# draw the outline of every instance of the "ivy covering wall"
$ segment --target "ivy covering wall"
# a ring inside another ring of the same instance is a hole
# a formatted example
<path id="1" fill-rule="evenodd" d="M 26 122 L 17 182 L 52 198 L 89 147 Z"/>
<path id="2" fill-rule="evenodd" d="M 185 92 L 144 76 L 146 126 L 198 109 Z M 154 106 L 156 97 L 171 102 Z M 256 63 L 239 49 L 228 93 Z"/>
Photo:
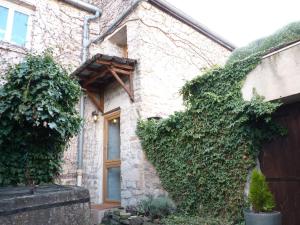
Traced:
<path id="1" fill-rule="evenodd" d="M 24 62 L 18 64 L 11 67 L 3 77 L 6 77 L 6 83 L 0 89 L 0 186 L 7 185 L 34 184 L 54 182 L 53 181 L 60 171 L 62 161 L 61 157 L 70 138 L 78 132 L 81 120 L 75 108 L 80 96 L 80 88 L 76 80 L 71 79 L 66 71 L 58 64 L 57 64 L 48 52 L 43 55 L 34 56 L 30 55 L 25 58 Z"/>
<path id="2" fill-rule="evenodd" d="M 256 165 L 255 161 L 261 147 L 262 143 L 281 133 L 282 129 L 272 121 L 272 113 L 279 107 L 279 103 L 264 102 L 261 97 L 255 96 L 249 103 L 243 100 L 241 90 L 245 76 L 260 63 L 261 55 L 273 47 L 300 38 L 299 23 L 294 23 L 271 36 L 256 43 L 255 49 L 251 49 L 252 44 L 245 48 L 236 50 L 224 67 L 214 68 L 186 84 L 181 91 L 186 107 L 185 111 L 175 113 L 168 118 L 157 121 L 153 120 L 139 122 L 137 132 L 148 160 L 154 165 L 161 180 L 163 186 L 178 205 L 179 209 L 185 212 L 205 216 L 219 217 L 231 221 L 235 224 L 240 222 L 243 218 L 242 213 L 245 206 L 244 192 L 248 171 Z M 289 32 L 292 36 L 287 35 Z"/>

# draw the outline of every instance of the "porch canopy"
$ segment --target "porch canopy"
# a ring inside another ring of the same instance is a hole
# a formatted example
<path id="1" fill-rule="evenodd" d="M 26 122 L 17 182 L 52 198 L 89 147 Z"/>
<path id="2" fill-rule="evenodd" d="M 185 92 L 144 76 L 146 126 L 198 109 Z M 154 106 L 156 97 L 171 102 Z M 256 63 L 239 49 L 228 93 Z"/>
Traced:
<path id="1" fill-rule="evenodd" d="M 101 54 L 97 54 L 90 59 L 89 59 L 73 72 L 71 75 L 77 77 L 82 88 L 87 94 L 98 109 L 99 111 L 104 112 L 104 88 L 109 84 L 114 81 L 121 85 L 128 95 L 131 101 L 134 101 L 133 82 L 133 73 L 136 64 L 136 60 L 126 58 L 122 58 L 114 56 L 110 56 Z"/>

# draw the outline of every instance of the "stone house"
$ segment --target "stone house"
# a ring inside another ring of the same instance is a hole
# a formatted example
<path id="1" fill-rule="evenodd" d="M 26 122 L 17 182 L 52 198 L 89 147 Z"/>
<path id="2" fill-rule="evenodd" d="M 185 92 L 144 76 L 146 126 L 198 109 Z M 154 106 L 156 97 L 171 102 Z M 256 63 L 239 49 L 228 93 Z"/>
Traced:
<path id="1" fill-rule="evenodd" d="M 84 126 L 79 135 L 72 140 L 64 156 L 63 172 L 58 180 L 61 184 L 81 185 L 89 188 L 92 204 L 105 204 L 109 207 L 122 204 L 123 206 L 135 204 L 147 194 L 158 195 L 164 193 L 154 169 L 144 156 L 139 140 L 135 133 L 138 119 L 165 117 L 184 108 L 179 91 L 185 82 L 200 74 L 205 69 L 217 64 L 222 65 L 235 47 L 171 5 L 161 0 L 119 0 L 115 1 L 97 0 L 85 1 L 63 0 L 0 0 L 0 70 L 2 75 L 9 63 L 19 62 L 27 52 L 41 52 L 47 48 L 51 48 L 57 60 L 69 69 L 73 76 L 77 77 L 84 91 L 78 109 L 85 121 Z"/>

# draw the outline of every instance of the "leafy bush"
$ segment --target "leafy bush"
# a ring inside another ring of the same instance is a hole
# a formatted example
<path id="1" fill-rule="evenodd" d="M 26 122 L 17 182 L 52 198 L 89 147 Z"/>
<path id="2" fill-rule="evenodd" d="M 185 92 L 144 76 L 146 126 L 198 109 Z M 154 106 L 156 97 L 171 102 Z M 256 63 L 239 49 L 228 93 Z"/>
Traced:
<path id="1" fill-rule="evenodd" d="M 29 184 L 50 183 L 59 174 L 62 154 L 70 138 L 76 134 L 79 129 L 81 120 L 75 108 L 80 96 L 80 88 L 76 80 L 71 79 L 63 68 L 55 62 L 50 53 L 46 53 L 42 55 L 28 55 L 23 62 L 11 67 L 6 74 L 6 83 L 0 89 L 0 186 L 7 185 Z"/>
<path id="2" fill-rule="evenodd" d="M 272 211 L 275 207 L 275 203 L 274 198 L 271 192 L 270 191 L 264 175 L 259 171 L 255 169 L 252 174 L 251 178 L 249 194 L 249 201 L 251 204 L 255 212 L 267 212 Z"/>
<path id="3" fill-rule="evenodd" d="M 197 216 L 179 215 L 173 215 L 166 218 L 164 219 L 160 222 L 164 225 L 233 225 L 233 223 L 229 221 L 226 221 L 226 219 L 220 219 L 213 217 L 201 217 Z"/>
<path id="4" fill-rule="evenodd" d="M 300 40 L 300 22 L 293 22 L 282 28 L 276 32 L 272 35 L 268 36 L 269 37 L 259 39 L 251 43 L 247 46 L 240 48 L 236 49 L 231 55 L 228 60 L 228 63 L 230 63 L 244 59 L 249 56 L 252 55 L 258 54 L 258 53 L 262 54 L 268 51 L 268 50 L 276 48 L 287 43 L 293 42 L 299 40 Z"/>
<path id="5" fill-rule="evenodd" d="M 160 219 L 165 217 L 175 212 L 176 208 L 176 207 L 172 200 L 169 198 L 165 196 L 154 197 L 152 196 L 148 196 L 148 197 L 140 202 L 137 207 L 138 214 L 140 214 L 151 218 L 152 219 Z"/>

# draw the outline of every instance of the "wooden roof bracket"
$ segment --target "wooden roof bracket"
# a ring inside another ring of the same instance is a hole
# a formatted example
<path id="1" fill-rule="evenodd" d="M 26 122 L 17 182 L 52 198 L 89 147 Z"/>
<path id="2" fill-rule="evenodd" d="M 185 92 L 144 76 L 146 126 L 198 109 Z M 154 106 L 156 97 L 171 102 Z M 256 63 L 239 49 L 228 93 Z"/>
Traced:
<path id="1" fill-rule="evenodd" d="M 83 85 L 84 88 L 87 88 L 89 84 L 93 83 L 95 81 L 105 75 L 105 74 L 109 71 L 105 70 L 103 71 L 99 74 L 95 74 L 97 75 L 93 77 L 86 81 L 85 82 Z"/>
<path id="2" fill-rule="evenodd" d="M 97 93 L 86 90 L 86 93 L 93 103 L 101 113 L 104 113 L 104 94 L 102 90 L 98 95 L 100 97 L 97 97 Z"/>
<path id="3" fill-rule="evenodd" d="M 127 93 L 130 98 L 131 101 L 134 102 L 133 83 L 133 75 L 132 71 L 128 71 L 117 69 L 119 68 L 114 68 L 114 66 L 107 66 L 107 70 L 110 71 L 110 72 L 117 81 L 123 88 Z M 123 81 L 119 76 L 118 73 L 123 75 L 127 75 L 129 78 L 129 87 L 127 86 L 126 85 Z"/>

